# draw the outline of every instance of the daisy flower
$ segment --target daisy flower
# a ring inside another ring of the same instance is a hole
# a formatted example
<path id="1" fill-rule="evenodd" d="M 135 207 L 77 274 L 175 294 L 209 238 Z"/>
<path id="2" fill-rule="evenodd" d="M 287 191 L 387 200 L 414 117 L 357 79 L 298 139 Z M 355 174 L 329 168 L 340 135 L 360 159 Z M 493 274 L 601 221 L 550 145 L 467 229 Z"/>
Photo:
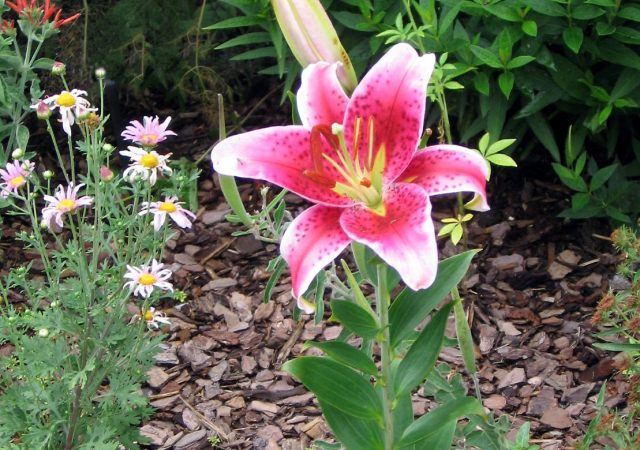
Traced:
<path id="1" fill-rule="evenodd" d="M 172 169 L 167 165 L 167 161 L 172 154 L 161 155 L 153 150 L 148 151 L 138 147 L 130 146 L 126 150 L 119 153 L 131 159 L 129 167 L 123 173 L 123 177 L 133 183 L 137 176 L 144 180 L 148 179 L 150 184 L 154 185 L 157 179 L 158 171 L 166 175 L 171 175 Z"/>
<path id="2" fill-rule="evenodd" d="M 6 198 L 17 190 L 26 183 L 27 179 L 33 170 L 35 165 L 28 160 L 21 162 L 16 160 L 12 163 L 8 163 L 5 169 L 0 169 L 0 176 L 2 179 L 2 183 L 0 183 L 0 198 Z"/>
<path id="3" fill-rule="evenodd" d="M 58 109 L 61 117 L 60 121 L 62 122 L 64 131 L 70 136 L 71 134 L 71 127 L 75 122 L 77 118 L 89 112 L 98 110 L 96 108 L 92 108 L 88 100 L 81 97 L 87 95 L 86 91 L 75 89 L 69 91 L 62 91 L 60 94 L 49 97 L 43 102 L 53 110 Z M 37 111 L 38 104 L 30 106 Z"/>
<path id="4" fill-rule="evenodd" d="M 141 316 L 146 322 L 148 328 L 151 329 L 156 330 L 160 328 L 160 324 L 165 324 L 170 325 L 170 321 L 165 314 L 160 311 L 156 312 L 154 307 L 149 307 L 149 309 L 141 311 Z"/>
<path id="5" fill-rule="evenodd" d="M 171 283 L 167 281 L 171 276 L 171 271 L 167 269 L 163 269 L 164 265 L 153 259 L 151 265 L 144 265 L 137 267 L 127 265 L 127 272 L 123 277 L 130 280 L 124 286 L 129 288 L 134 294 L 148 299 L 155 287 L 165 291 L 173 291 L 173 287 Z"/>
<path id="6" fill-rule="evenodd" d="M 142 123 L 136 120 L 131 121 L 130 123 L 121 134 L 122 137 L 135 143 L 147 147 L 152 147 L 165 140 L 168 135 L 176 135 L 174 131 L 166 130 L 172 117 L 167 117 L 163 123 L 159 123 L 159 119 L 156 115 L 154 119 L 150 116 L 145 116 Z"/>
<path id="7" fill-rule="evenodd" d="M 71 182 L 66 189 L 61 185 L 57 186 L 54 196 L 46 195 L 43 197 L 47 204 L 42 210 L 43 218 L 42 223 L 51 230 L 56 231 L 60 231 L 63 227 L 63 223 L 62 219 L 65 214 L 75 211 L 77 208 L 91 205 L 94 198 L 87 196 L 77 197 L 78 191 L 85 185 L 81 183 L 76 186 Z"/>
<path id="8" fill-rule="evenodd" d="M 165 196 L 165 200 L 157 202 L 142 202 L 142 210 L 138 215 L 144 215 L 150 213 L 154 214 L 154 227 L 155 231 L 159 231 L 163 224 L 165 223 L 167 215 L 181 228 L 190 228 L 192 224 L 191 222 L 196 218 L 195 214 L 181 206 L 184 202 L 177 202 L 178 198 L 174 196 L 170 197 Z"/>

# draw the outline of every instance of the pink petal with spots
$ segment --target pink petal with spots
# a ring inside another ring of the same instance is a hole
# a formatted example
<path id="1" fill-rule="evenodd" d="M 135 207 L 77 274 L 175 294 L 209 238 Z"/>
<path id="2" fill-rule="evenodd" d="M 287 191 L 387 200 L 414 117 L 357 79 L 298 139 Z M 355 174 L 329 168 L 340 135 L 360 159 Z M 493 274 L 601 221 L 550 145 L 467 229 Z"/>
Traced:
<path id="1" fill-rule="evenodd" d="M 219 174 L 265 180 L 290 190 L 313 202 L 334 206 L 349 206 L 353 201 L 332 191 L 333 185 L 319 183 L 305 175 L 305 170 L 313 169 L 310 147 L 310 131 L 301 126 L 285 126 L 261 129 L 233 136 L 223 140 L 214 147 L 212 154 L 213 167 Z M 335 170 L 325 162 L 325 172 L 335 179 Z"/>
<path id="2" fill-rule="evenodd" d="M 343 209 L 316 205 L 306 210 L 291 223 L 284 234 L 281 243 L 281 254 L 291 269 L 293 296 L 297 299 L 307 290 L 317 273 L 340 254 L 351 241 L 341 229 L 339 219 Z M 305 306 L 298 303 L 302 310 L 306 310 Z"/>
<path id="3" fill-rule="evenodd" d="M 432 53 L 419 57 L 414 49 L 407 44 L 397 44 L 390 49 L 370 70 L 356 88 L 347 107 L 345 123 L 345 138 L 348 146 L 353 144 L 354 126 L 357 118 L 362 119 L 359 153 L 361 161 L 366 164 L 368 141 L 366 135 L 368 118 L 373 118 L 374 136 L 374 159 L 378 149 L 384 144 L 386 153 L 386 162 L 384 176 L 385 181 L 394 181 L 408 165 L 416 150 L 423 128 L 427 85 L 435 64 L 435 58 Z"/>
<path id="4" fill-rule="evenodd" d="M 398 181 L 409 182 L 420 185 L 429 195 L 434 195 L 461 192 L 475 192 L 479 197 L 477 206 L 472 208 L 481 211 L 485 211 L 489 209 L 486 192 L 486 180 L 488 176 L 488 169 L 486 161 L 478 152 L 458 145 L 434 145 L 426 148 L 422 151 L 418 152 Z"/>
<path id="5" fill-rule="evenodd" d="M 342 124 L 348 100 L 347 96 L 344 92 L 337 76 L 338 63 L 331 64 L 324 62 L 308 65 L 302 72 L 301 86 L 297 94 L 297 101 L 298 111 L 303 125 L 309 128 L 319 124 L 331 125 L 335 123 Z"/>
<path id="6" fill-rule="evenodd" d="M 370 247 L 387 263 L 396 269 L 407 286 L 414 290 L 426 288 L 432 284 L 436 275 L 438 259 L 436 241 L 433 224 L 430 214 L 431 206 L 428 195 L 419 185 L 397 183 L 390 186 L 385 194 L 384 202 L 386 210 L 385 216 L 380 216 L 361 206 L 345 209 L 340 219 L 343 230 L 352 239 Z"/>

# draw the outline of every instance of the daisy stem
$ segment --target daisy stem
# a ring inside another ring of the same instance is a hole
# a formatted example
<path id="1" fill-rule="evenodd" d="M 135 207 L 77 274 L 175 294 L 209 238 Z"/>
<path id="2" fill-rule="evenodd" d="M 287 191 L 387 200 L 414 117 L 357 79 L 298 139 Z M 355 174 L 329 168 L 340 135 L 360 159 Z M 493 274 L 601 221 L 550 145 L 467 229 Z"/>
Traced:
<path id="1" fill-rule="evenodd" d="M 390 296 L 387 283 L 387 273 L 385 264 L 377 264 L 376 309 L 380 325 L 382 337 L 379 342 L 381 358 L 381 372 L 380 381 L 382 385 L 382 390 L 385 450 L 392 450 L 394 446 L 393 410 L 393 381 L 391 371 L 391 354 L 390 341 L 389 318 Z"/>
<path id="2" fill-rule="evenodd" d="M 47 130 L 51 138 L 59 163 L 60 167 L 62 170 L 65 179 L 68 185 L 70 182 L 70 180 L 67 172 L 65 168 L 64 161 L 61 154 L 56 138 L 50 123 L 50 119 L 47 119 Z"/>

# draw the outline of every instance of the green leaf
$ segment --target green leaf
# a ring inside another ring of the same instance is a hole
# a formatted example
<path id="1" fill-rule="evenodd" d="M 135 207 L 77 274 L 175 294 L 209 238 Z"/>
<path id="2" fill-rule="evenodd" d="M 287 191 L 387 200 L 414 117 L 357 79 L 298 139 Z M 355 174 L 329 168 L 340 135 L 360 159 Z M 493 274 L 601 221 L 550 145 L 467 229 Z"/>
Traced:
<path id="1" fill-rule="evenodd" d="M 377 321 L 372 317 L 368 311 L 355 304 L 348 301 L 336 300 L 331 300 L 331 306 L 332 316 L 340 322 L 344 327 L 360 336 L 367 338 L 374 338 L 380 330 Z"/>
<path id="2" fill-rule="evenodd" d="M 473 54 L 484 64 L 496 69 L 500 69 L 504 67 L 498 56 L 491 51 L 482 47 L 472 45 L 470 48 Z"/>
<path id="3" fill-rule="evenodd" d="M 557 163 L 552 163 L 552 167 L 563 183 L 570 188 L 575 191 L 582 192 L 588 192 L 588 188 L 585 181 L 581 177 L 577 175 L 568 168 L 561 165 Z"/>
<path id="4" fill-rule="evenodd" d="M 507 69 L 515 69 L 523 66 L 535 60 L 535 57 L 531 56 L 517 56 L 510 60 L 507 64 Z"/>
<path id="5" fill-rule="evenodd" d="M 215 47 L 216 50 L 230 48 L 242 45 L 249 45 L 253 44 L 270 42 L 270 37 L 269 33 L 265 32 L 251 32 L 238 36 L 227 41 Z"/>
<path id="6" fill-rule="evenodd" d="M 526 117 L 529 127 L 540 141 L 551 154 L 554 160 L 560 161 L 560 151 L 557 145 L 551 129 L 549 125 L 539 112 L 537 113 Z"/>
<path id="7" fill-rule="evenodd" d="M 600 169 L 593 175 L 590 184 L 590 188 L 592 192 L 598 189 L 606 183 L 610 177 L 614 174 L 618 167 L 618 164 L 613 164 Z"/>
<path id="8" fill-rule="evenodd" d="M 369 302 L 364 295 L 361 290 L 359 284 L 348 266 L 345 260 L 341 259 L 341 264 L 344 271 L 350 288 L 356 302 L 360 307 L 369 312 L 372 317 L 375 318 L 377 317 L 373 311 Z"/>
<path id="9" fill-rule="evenodd" d="M 488 156 L 500 152 L 505 149 L 512 145 L 517 140 L 515 139 L 503 139 L 491 144 L 485 153 Z"/>
<path id="10" fill-rule="evenodd" d="M 429 288 L 416 291 L 406 288 L 396 297 L 389 310 L 391 347 L 396 347 L 405 338 L 413 332 L 415 328 L 449 293 L 462 279 L 467 271 L 473 257 L 478 251 L 470 250 L 441 261 L 438 266 L 437 278 Z"/>
<path id="11" fill-rule="evenodd" d="M 463 235 L 463 230 L 462 225 L 458 223 L 459 224 L 455 224 L 455 225 L 451 232 L 451 240 L 454 245 L 457 245 L 460 241 Z"/>
<path id="12" fill-rule="evenodd" d="M 204 27 L 203 26 L 203 30 L 207 30 L 224 29 L 233 28 L 256 25 L 263 24 L 265 19 L 260 17 L 254 16 L 241 16 L 239 17 L 232 17 L 228 19 L 223 20 L 214 24 Z"/>
<path id="13" fill-rule="evenodd" d="M 485 72 L 477 72 L 473 79 L 474 86 L 476 90 L 483 95 L 489 96 L 490 92 L 490 88 L 489 79 Z"/>
<path id="14" fill-rule="evenodd" d="M 263 303 L 268 303 L 271 298 L 271 294 L 274 287 L 277 283 L 280 277 L 286 266 L 284 259 L 280 256 L 278 256 L 275 266 L 266 284 L 265 289 L 263 296 Z"/>
<path id="15" fill-rule="evenodd" d="M 344 446 L 349 449 L 361 449 L 384 450 L 383 435 L 383 430 L 377 425 L 375 421 L 356 418 L 346 414 L 342 411 L 329 403 L 319 399 L 319 403 L 328 424 L 335 435 Z"/>
<path id="16" fill-rule="evenodd" d="M 562 35 L 563 40 L 568 47 L 576 54 L 578 54 L 583 41 L 583 32 L 581 28 L 575 27 L 570 27 L 565 29 Z"/>
<path id="17" fill-rule="evenodd" d="M 531 7 L 535 11 L 541 14 L 554 17 L 559 17 L 566 16 L 566 10 L 553 0 L 528 0 L 527 5 Z"/>
<path id="18" fill-rule="evenodd" d="M 618 12 L 617 16 L 624 19 L 630 20 L 636 22 L 640 22 L 640 6 L 629 5 L 627 6 L 622 6 Z"/>
<path id="19" fill-rule="evenodd" d="M 497 166 L 510 167 L 517 167 L 517 163 L 510 156 L 502 154 L 495 154 L 487 157 L 488 161 Z"/>
<path id="20" fill-rule="evenodd" d="M 456 423 L 460 417 L 476 414 L 477 415 L 484 415 L 483 407 L 477 399 L 470 397 L 464 397 L 462 398 L 453 400 L 436 408 L 412 423 L 404 432 L 398 446 L 404 446 L 416 443 L 432 437 L 438 434 L 443 427 L 450 427 L 451 422 Z"/>
<path id="21" fill-rule="evenodd" d="M 498 82 L 500 89 L 506 98 L 508 99 L 512 90 L 514 84 L 515 78 L 514 73 L 507 71 L 500 74 L 498 78 Z"/>
<path id="22" fill-rule="evenodd" d="M 17 142 L 18 147 L 24 150 L 26 150 L 28 143 L 30 135 L 29 129 L 25 126 L 21 124 L 17 126 L 16 136 Z"/>
<path id="23" fill-rule="evenodd" d="M 598 48 L 598 55 L 605 61 L 640 70 L 640 55 L 635 51 L 627 46 L 612 39 L 602 39 L 597 42 Z"/>
<path id="24" fill-rule="evenodd" d="M 373 360 L 366 354 L 350 345 L 344 342 L 338 341 L 327 341 L 325 342 L 310 342 L 306 344 L 309 347 L 317 348 L 321 350 L 330 357 L 336 361 L 347 366 L 373 376 L 377 376 L 378 372 Z"/>
<path id="25" fill-rule="evenodd" d="M 276 58 L 276 50 L 272 47 L 263 47 L 249 50 L 234 56 L 229 59 L 235 61 L 246 60 L 250 60 L 267 57 L 272 58 Z"/>
<path id="26" fill-rule="evenodd" d="M 527 20 L 522 23 L 522 31 L 529 36 L 534 37 L 538 36 L 537 35 L 537 25 L 535 21 L 533 20 Z"/>
<path id="27" fill-rule="evenodd" d="M 605 123 L 611 114 L 613 110 L 613 106 L 612 104 L 608 104 L 603 108 L 602 109 L 598 114 L 597 120 L 599 125 L 601 125 Z"/>
<path id="28" fill-rule="evenodd" d="M 633 352 L 640 351 L 640 343 L 594 343 L 593 345 L 598 348 L 609 351 L 628 352 Z"/>
<path id="29" fill-rule="evenodd" d="M 54 60 L 49 58 L 41 58 L 37 60 L 36 60 L 32 67 L 34 69 L 51 70 L 52 66 L 53 66 Z"/>
<path id="30" fill-rule="evenodd" d="M 576 6 L 572 7 L 571 12 L 571 16 L 573 19 L 584 20 L 591 20 L 601 16 L 606 13 L 604 10 L 594 5 L 583 4 Z"/>
<path id="31" fill-rule="evenodd" d="M 398 396 L 410 392 L 422 382 L 428 375 L 434 367 L 441 349 L 448 317 L 451 311 L 452 303 L 450 302 L 434 315 L 431 320 L 420 333 L 398 366 L 394 375 L 395 389 L 395 395 Z"/>
<path id="32" fill-rule="evenodd" d="M 478 144 L 480 152 L 484 155 L 485 154 L 489 151 L 490 135 L 489 133 L 485 133 L 480 139 Z"/>
<path id="33" fill-rule="evenodd" d="M 282 366 L 283 370 L 291 374 L 299 380 L 323 402 L 333 406 L 347 415 L 361 419 L 382 420 L 382 412 L 380 400 L 378 395 L 369 381 L 353 370 L 328 358 L 304 356 L 287 362 Z"/>
<path id="34" fill-rule="evenodd" d="M 581 192 L 573 195 L 571 199 L 571 206 L 573 210 L 581 210 L 587 206 L 591 198 L 590 193 L 585 193 Z"/>
<path id="35" fill-rule="evenodd" d="M 456 425 L 456 421 L 452 421 L 446 424 L 433 435 L 419 442 L 420 449 L 450 449 L 452 445 L 455 435 Z"/>

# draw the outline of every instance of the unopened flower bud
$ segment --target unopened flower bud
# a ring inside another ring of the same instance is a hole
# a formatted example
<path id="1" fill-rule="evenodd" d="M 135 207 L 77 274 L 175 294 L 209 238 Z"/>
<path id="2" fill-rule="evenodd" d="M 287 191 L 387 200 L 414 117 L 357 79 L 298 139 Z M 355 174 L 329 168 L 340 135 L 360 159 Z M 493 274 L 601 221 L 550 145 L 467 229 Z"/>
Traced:
<path id="1" fill-rule="evenodd" d="M 99 170 L 100 172 L 100 177 L 102 181 L 106 182 L 110 182 L 114 177 L 114 173 L 109 168 L 105 166 L 101 166 Z"/>
<path id="2" fill-rule="evenodd" d="M 102 149 L 106 152 L 112 152 L 114 150 L 114 146 L 108 143 L 105 143 L 102 147 Z"/>
<path id="3" fill-rule="evenodd" d="M 56 61 L 53 64 L 51 71 L 52 74 L 60 76 L 64 75 L 66 71 L 66 67 L 64 63 Z"/>
<path id="4" fill-rule="evenodd" d="M 38 119 L 45 120 L 46 120 L 50 117 L 52 113 L 50 108 L 49 107 L 44 101 L 40 100 L 37 105 L 36 108 L 36 112 Z"/>
<path id="5" fill-rule="evenodd" d="M 46 180 L 51 179 L 54 175 L 53 171 L 49 170 L 47 170 L 42 173 L 42 175 Z"/>
<path id="6" fill-rule="evenodd" d="M 12 158 L 20 160 L 18 159 L 21 159 L 23 157 L 25 152 L 24 151 L 22 148 L 17 148 L 13 150 L 11 154 Z"/>
<path id="7" fill-rule="evenodd" d="M 38 335 L 41 337 L 46 337 L 50 334 L 49 333 L 48 329 L 44 328 L 43 328 L 38 331 Z"/>
<path id="8" fill-rule="evenodd" d="M 106 70 L 102 67 L 98 67 L 95 71 L 95 75 L 97 79 L 104 79 L 106 75 Z"/>

